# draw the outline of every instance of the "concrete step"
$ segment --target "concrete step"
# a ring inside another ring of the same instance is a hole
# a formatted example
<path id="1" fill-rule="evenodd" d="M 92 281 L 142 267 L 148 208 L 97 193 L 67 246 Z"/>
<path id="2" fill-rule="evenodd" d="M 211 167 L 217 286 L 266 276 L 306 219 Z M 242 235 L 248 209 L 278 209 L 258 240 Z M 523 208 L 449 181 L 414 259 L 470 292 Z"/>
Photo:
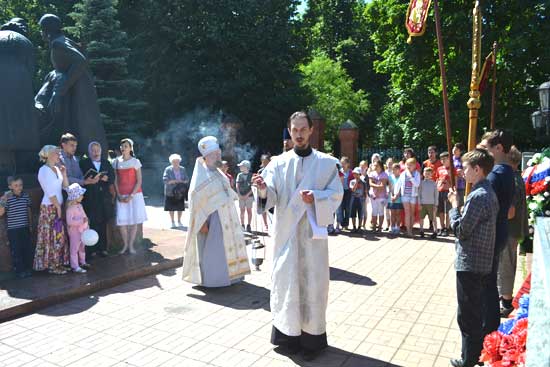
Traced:
<path id="1" fill-rule="evenodd" d="M 113 255 L 106 258 L 95 257 L 91 262 L 92 267 L 86 274 L 68 273 L 64 275 L 54 275 L 36 271 L 32 277 L 24 279 L 14 279 L 0 280 L 0 323 L 15 318 L 25 315 L 55 304 L 86 295 L 142 277 L 182 266 L 184 244 L 186 233 L 181 230 L 146 228 L 142 230 L 144 239 L 137 247 L 137 254 Z"/>

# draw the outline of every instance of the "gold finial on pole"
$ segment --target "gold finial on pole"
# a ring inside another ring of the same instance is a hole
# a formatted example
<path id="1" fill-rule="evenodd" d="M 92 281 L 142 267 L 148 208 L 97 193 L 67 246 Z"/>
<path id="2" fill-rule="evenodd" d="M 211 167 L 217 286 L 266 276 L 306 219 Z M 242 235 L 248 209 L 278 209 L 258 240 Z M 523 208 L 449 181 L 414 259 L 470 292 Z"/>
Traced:
<path id="1" fill-rule="evenodd" d="M 478 114 L 481 105 L 479 87 L 479 81 L 481 62 L 481 38 L 482 20 L 480 2 L 476 0 L 473 11 L 473 22 L 472 45 L 472 68 L 469 98 L 467 104 L 469 111 L 469 126 L 468 149 L 469 150 L 475 149 L 477 142 L 477 136 Z M 467 185 L 466 194 L 470 192 L 471 186 Z"/>

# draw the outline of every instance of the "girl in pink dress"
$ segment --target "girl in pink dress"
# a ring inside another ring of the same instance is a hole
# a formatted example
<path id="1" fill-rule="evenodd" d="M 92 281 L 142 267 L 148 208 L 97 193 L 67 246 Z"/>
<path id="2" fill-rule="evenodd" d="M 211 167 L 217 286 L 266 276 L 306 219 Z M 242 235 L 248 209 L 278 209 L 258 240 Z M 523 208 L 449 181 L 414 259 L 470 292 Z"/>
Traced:
<path id="1" fill-rule="evenodd" d="M 77 273 L 86 273 L 85 268 L 89 267 L 85 258 L 85 246 L 81 239 L 82 233 L 89 228 L 88 219 L 81 203 L 86 189 L 82 188 L 78 183 L 73 183 L 67 188 L 68 200 L 66 210 L 66 221 L 68 230 L 70 245 L 70 265 L 73 271 Z"/>

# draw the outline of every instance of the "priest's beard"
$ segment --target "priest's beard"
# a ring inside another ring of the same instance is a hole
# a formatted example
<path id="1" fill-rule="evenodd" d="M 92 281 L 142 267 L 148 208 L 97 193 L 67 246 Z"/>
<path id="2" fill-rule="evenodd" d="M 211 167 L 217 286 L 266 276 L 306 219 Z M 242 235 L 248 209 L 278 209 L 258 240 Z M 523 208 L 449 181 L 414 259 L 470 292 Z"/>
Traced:
<path id="1" fill-rule="evenodd" d="M 293 149 L 296 154 L 301 157 L 305 157 L 308 156 L 312 153 L 312 149 L 310 145 L 309 144 L 305 145 L 307 146 L 299 147 L 295 145 Z"/>
<path id="2" fill-rule="evenodd" d="M 209 169 L 212 170 L 218 169 L 222 167 L 223 166 L 222 161 L 216 161 L 210 162 L 206 161 L 206 164 Z"/>
<path id="3" fill-rule="evenodd" d="M 223 165 L 221 158 L 221 153 L 219 150 L 210 153 L 204 156 L 204 159 L 207 167 L 212 170 L 219 168 L 221 168 Z"/>

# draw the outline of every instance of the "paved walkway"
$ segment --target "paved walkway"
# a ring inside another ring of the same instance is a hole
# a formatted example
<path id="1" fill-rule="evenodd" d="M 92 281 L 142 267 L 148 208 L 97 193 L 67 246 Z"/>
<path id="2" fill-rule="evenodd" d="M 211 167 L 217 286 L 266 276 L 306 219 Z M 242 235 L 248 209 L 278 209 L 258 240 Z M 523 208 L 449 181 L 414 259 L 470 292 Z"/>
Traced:
<path id="1" fill-rule="evenodd" d="M 369 234 L 362 237 L 337 236 L 329 238 L 331 280 L 328 313 L 328 333 L 330 348 L 314 362 L 304 362 L 299 357 L 291 359 L 274 352 L 269 340 L 271 328 L 269 308 L 269 259 L 260 272 L 253 272 L 243 283 L 223 289 L 206 290 L 181 281 L 181 271 L 171 271 L 137 280 L 47 309 L 32 315 L 0 324 L 0 366 L 217 366 L 221 367 L 306 366 L 448 366 L 448 359 L 459 355 L 460 339 L 455 320 L 456 307 L 453 264 L 454 248 L 451 240 L 391 239 L 384 235 L 374 236 Z"/>

